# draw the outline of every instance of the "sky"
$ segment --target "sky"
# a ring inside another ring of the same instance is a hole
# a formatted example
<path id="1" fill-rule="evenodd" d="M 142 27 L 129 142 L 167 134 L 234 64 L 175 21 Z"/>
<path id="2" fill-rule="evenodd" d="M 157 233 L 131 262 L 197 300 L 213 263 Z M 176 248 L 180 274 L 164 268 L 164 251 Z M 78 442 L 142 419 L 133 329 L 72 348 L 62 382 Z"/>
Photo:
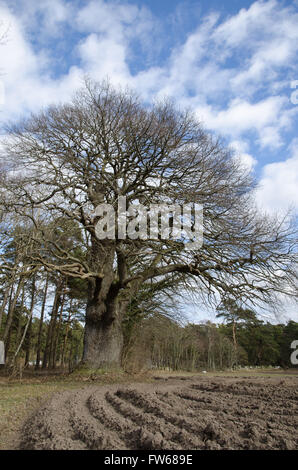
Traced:
<path id="1" fill-rule="evenodd" d="M 298 5 L 298 1 L 200 0 L 177 1 L 173 0 L 5 0 L 0 2 L 0 30 L 2 39 L 0 47 L 0 133 L 4 134 L 4 123 L 16 120 L 51 103 L 68 101 L 87 75 L 96 80 L 108 78 L 116 85 L 129 86 L 137 91 L 145 103 L 167 96 L 173 98 L 180 107 L 191 107 L 207 130 L 222 137 L 236 152 L 237 156 L 255 175 L 258 181 L 256 200 L 259 207 L 268 212 L 286 211 L 288 207 L 298 211 Z"/>

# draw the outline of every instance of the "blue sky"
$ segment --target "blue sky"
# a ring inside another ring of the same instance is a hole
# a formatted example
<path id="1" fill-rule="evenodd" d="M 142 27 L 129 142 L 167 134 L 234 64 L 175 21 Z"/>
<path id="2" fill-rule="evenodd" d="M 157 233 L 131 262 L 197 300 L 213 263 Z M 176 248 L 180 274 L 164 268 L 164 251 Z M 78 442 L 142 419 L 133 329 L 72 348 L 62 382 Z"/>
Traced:
<path id="1" fill-rule="evenodd" d="M 85 74 L 97 80 L 108 77 L 114 84 L 127 85 L 136 89 L 145 102 L 150 103 L 154 99 L 169 95 L 181 106 L 191 106 L 207 129 L 222 136 L 235 150 L 238 158 L 256 174 L 259 184 L 255 199 L 262 209 L 270 212 L 286 210 L 289 205 L 298 210 L 298 183 L 298 1 L 267 1 L 231 0 L 223 2 L 214 0 L 186 1 L 164 0 L 73 0 L 5 0 L 0 2 L 0 29 L 6 36 L 0 48 L 2 98 L 0 108 L 0 125 L 55 101 L 61 102 L 69 100 L 72 94 L 81 84 Z"/>
<path id="2" fill-rule="evenodd" d="M 71 98 L 73 91 L 81 85 L 85 73 L 98 80 L 108 76 L 115 84 L 128 85 L 136 89 L 146 102 L 167 95 L 173 97 L 179 105 L 192 107 L 203 124 L 211 131 L 222 136 L 237 152 L 240 159 L 254 171 L 260 182 L 257 198 L 259 205 L 267 211 L 284 210 L 290 205 L 297 207 L 298 160 L 297 135 L 298 105 L 291 102 L 292 82 L 298 79 L 298 1 L 210 1 L 100 0 L 73 1 L 59 0 L 5 0 L 0 3 L 1 29 L 6 32 L 6 40 L 0 48 L 2 81 L 5 93 L 0 115 L 0 124 L 46 105 L 53 101 L 65 101 Z"/>

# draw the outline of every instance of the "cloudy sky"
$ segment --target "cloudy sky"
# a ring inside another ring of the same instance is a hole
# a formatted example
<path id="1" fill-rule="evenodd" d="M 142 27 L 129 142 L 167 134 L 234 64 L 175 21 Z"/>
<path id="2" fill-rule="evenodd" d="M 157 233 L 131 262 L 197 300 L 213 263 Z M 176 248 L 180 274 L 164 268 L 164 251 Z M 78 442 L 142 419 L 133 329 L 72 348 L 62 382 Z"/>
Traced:
<path id="1" fill-rule="evenodd" d="M 0 0 L 0 27 L 3 37 L 0 53 L 1 74 L 0 93 L 0 127 L 8 120 L 13 120 L 52 102 L 69 100 L 74 90 L 81 86 L 83 78 L 86 74 L 95 79 L 109 78 L 115 83 L 135 88 L 146 102 L 166 95 L 174 98 L 179 105 L 192 107 L 206 128 L 224 138 L 228 144 L 234 147 L 244 164 L 251 167 L 259 181 L 257 196 L 259 206 L 268 211 L 286 210 L 288 206 L 298 209 L 298 36 L 298 0 L 287 1 L 211 0 L 71 0 Z"/>

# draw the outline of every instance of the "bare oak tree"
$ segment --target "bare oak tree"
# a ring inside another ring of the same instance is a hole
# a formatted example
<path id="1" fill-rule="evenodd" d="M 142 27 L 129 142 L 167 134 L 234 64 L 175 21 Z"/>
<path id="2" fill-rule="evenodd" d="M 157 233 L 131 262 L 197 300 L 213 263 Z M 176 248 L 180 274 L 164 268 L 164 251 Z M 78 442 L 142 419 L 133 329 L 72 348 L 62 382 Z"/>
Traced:
<path id="1" fill-rule="evenodd" d="M 10 161 L 1 190 L 1 202 L 6 214 L 16 213 L 25 220 L 30 220 L 34 229 L 31 239 L 31 267 L 42 267 L 66 276 L 83 280 L 88 286 L 83 361 L 93 367 L 119 365 L 123 343 L 122 323 L 129 304 L 144 283 L 175 277 L 177 288 L 189 285 L 208 300 L 228 295 L 245 303 L 269 302 L 274 294 L 281 293 L 295 296 L 297 275 L 295 270 L 296 244 L 295 233 L 285 219 L 271 218 L 258 214 L 253 201 L 255 183 L 248 171 L 222 143 L 208 134 L 190 111 L 180 110 L 167 101 L 147 107 L 132 92 L 114 89 L 107 83 L 95 83 L 87 81 L 85 87 L 77 93 L 71 103 L 53 106 L 9 128 L 6 148 L 3 157 L 5 168 Z M 116 209 L 119 196 L 126 196 L 127 205 L 157 203 L 175 204 L 198 203 L 204 206 L 204 243 L 201 249 L 185 250 L 185 240 L 140 239 L 120 238 L 99 240 L 95 228 L 97 220 L 94 210 L 102 203 L 109 203 Z M 61 224 L 67 224 L 67 230 L 61 229 Z"/>

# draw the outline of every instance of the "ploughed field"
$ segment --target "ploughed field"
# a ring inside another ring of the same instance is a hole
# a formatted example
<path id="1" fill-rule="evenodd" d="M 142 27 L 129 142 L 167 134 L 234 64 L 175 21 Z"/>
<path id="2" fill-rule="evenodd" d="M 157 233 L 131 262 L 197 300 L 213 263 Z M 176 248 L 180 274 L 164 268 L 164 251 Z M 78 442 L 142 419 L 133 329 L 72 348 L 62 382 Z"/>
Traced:
<path id="1" fill-rule="evenodd" d="M 151 450 L 164 449 L 168 450 L 221 449 L 298 449 L 298 389 L 298 377 L 215 377 L 197 376 L 192 378 L 178 377 L 158 380 L 154 383 L 104 386 L 90 386 L 74 391 L 66 391 L 55 395 L 28 419 L 22 431 L 21 449 L 140 449 Z"/>

